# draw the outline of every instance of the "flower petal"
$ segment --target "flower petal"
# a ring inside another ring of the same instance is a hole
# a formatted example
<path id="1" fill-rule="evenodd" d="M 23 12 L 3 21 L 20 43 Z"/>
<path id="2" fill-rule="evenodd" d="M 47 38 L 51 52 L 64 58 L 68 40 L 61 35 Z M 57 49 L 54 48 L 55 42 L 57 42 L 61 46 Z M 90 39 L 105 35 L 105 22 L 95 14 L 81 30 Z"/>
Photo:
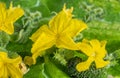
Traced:
<path id="1" fill-rule="evenodd" d="M 0 72 L 0 78 L 8 78 L 8 72 L 6 67 L 4 66 L 6 65 L 2 65 L 2 67 L 0 69 L 1 74 Z"/>
<path id="2" fill-rule="evenodd" d="M 11 35 L 12 34 L 14 33 L 14 27 L 12 22 L 10 23 L 5 23 L 5 25 L 1 27 L 1 31 L 2 30 Z"/>
<path id="3" fill-rule="evenodd" d="M 0 52 L 0 62 L 2 62 L 0 66 L 0 70 L 3 72 L 1 74 L 3 75 L 0 75 L 1 76 L 3 76 L 0 78 L 7 78 L 12 76 L 12 78 L 22 78 L 22 72 L 20 70 L 19 65 L 22 61 L 21 57 L 18 57 L 14 59 L 10 59 L 7 54 L 6 52 Z"/>
<path id="4" fill-rule="evenodd" d="M 75 19 L 71 19 L 69 22 L 69 23 L 63 32 L 66 33 L 70 35 L 70 37 L 73 37 L 77 35 L 83 30 L 87 28 L 87 25 L 83 22 L 79 20 Z"/>
<path id="5" fill-rule="evenodd" d="M 72 50 L 78 50 L 79 49 L 77 45 L 72 39 L 72 38 L 67 35 L 64 34 L 64 35 L 60 37 L 60 38 L 56 40 L 56 46 L 59 48 L 64 48 Z"/>
<path id="6" fill-rule="evenodd" d="M 1 7 L 0 12 L 0 24 L 1 22 L 0 30 L 2 30 L 9 34 L 13 34 L 14 30 L 13 23 L 24 14 L 24 11 L 20 8 L 19 7 L 15 8 L 11 8 L 8 10 L 6 9 L 6 5 L 4 3 L 0 3 L 0 9 Z"/>
<path id="7" fill-rule="evenodd" d="M 8 73 L 7 66 L 6 64 L 3 69 L 4 69 L 3 73 L 4 72 L 3 78 L 7 78 L 8 77 Z"/>
<path id="8" fill-rule="evenodd" d="M 71 15 L 73 8 L 69 9 L 66 9 L 64 5 L 64 7 L 63 10 L 60 12 L 54 17 L 50 20 L 49 25 L 52 31 L 54 31 L 54 33 L 58 33 L 56 32 L 61 33 L 67 26 L 67 25 L 72 18 L 72 13 Z"/>
<path id="9" fill-rule="evenodd" d="M 22 64 L 22 59 L 19 55 L 17 58 L 9 59 L 6 61 L 9 63 L 11 63 L 16 66 L 20 64 L 21 62 Z"/>
<path id="10" fill-rule="evenodd" d="M 1 24 L 4 20 L 5 22 L 6 14 L 6 5 L 4 3 L 0 2 L 0 22 Z M 1 25 L 0 28 L 1 30 Z"/>
<path id="11" fill-rule="evenodd" d="M 110 63 L 109 61 L 104 61 L 101 57 L 100 59 L 99 57 L 95 59 L 96 67 L 96 68 L 100 68 L 104 67 Z"/>
<path id="12" fill-rule="evenodd" d="M 94 39 L 90 41 L 91 46 L 93 47 L 94 51 L 99 51 L 99 50 L 101 46 L 100 42 L 96 39 Z"/>
<path id="13" fill-rule="evenodd" d="M 43 32 L 48 34 L 53 35 L 53 32 L 49 29 L 47 25 L 44 25 L 40 27 L 30 38 L 33 42 L 35 42 Z"/>
<path id="14" fill-rule="evenodd" d="M 6 78 L 2 76 L 4 76 L 4 68 L 2 67 L 0 67 L 0 72 L 1 70 L 0 77 L 1 78 Z"/>
<path id="15" fill-rule="evenodd" d="M 5 52 L 0 52 L 0 61 L 5 61 L 7 58 L 7 53 Z"/>
<path id="16" fill-rule="evenodd" d="M 14 22 L 20 18 L 20 17 L 24 15 L 24 10 L 22 8 L 18 7 L 12 7 L 12 3 L 11 2 L 10 7 L 7 11 L 7 17 L 6 21 L 10 22 Z"/>
<path id="17" fill-rule="evenodd" d="M 54 36 L 51 36 L 47 34 L 43 33 L 42 33 L 40 37 L 39 35 L 39 37 L 35 42 L 32 47 L 31 51 L 33 54 L 33 59 L 34 57 L 33 62 L 39 55 L 42 56 L 43 54 L 43 52 L 41 52 L 51 47 L 55 44 L 55 40 Z"/>
<path id="18" fill-rule="evenodd" d="M 99 50 L 96 51 L 97 57 L 102 58 L 104 58 L 106 56 L 107 52 L 105 48 L 106 45 L 106 41 L 101 41 Z"/>
<path id="19" fill-rule="evenodd" d="M 103 40 L 105 41 L 101 41 L 101 47 L 105 48 L 107 41 Z"/>
<path id="20" fill-rule="evenodd" d="M 23 75 L 21 70 L 20 69 L 18 64 L 18 67 L 15 66 L 11 64 L 8 64 L 7 67 L 11 78 L 22 78 Z"/>
<path id="21" fill-rule="evenodd" d="M 10 59 L 7 54 L 6 52 L 0 52 L 0 61 L 1 61 L 14 64 L 15 65 L 17 65 L 21 63 L 22 62 L 22 58 L 19 56 L 16 58 Z"/>
<path id="22" fill-rule="evenodd" d="M 42 56 L 43 54 L 43 52 L 41 51 L 39 51 L 32 54 L 32 64 L 36 64 L 36 60 L 38 56 Z"/>
<path id="23" fill-rule="evenodd" d="M 88 56 L 91 56 L 94 52 L 92 48 L 88 43 L 82 42 L 78 44 L 79 49 Z"/>
<path id="24" fill-rule="evenodd" d="M 55 40 L 54 36 L 49 36 L 48 34 L 42 33 L 41 35 L 36 41 L 33 45 L 32 47 L 32 51 L 31 49 L 32 53 L 34 53 L 40 51 L 46 50 L 47 49 L 51 47 L 55 44 Z"/>
<path id="25" fill-rule="evenodd" d="M 101 47 L 103 48 L 101 48 L 97 51 L 96 52 L 97 56 L 96 54 L 96 57 L 103 58 L 106 56 L 107 52 L 105 49 L 106 48 Z"/>
<path id="26" fill-rule="evenodd" d="M 1 61 L 1 57 L 0 59 L 0 68 L 1 70 L 2 66 L 4 66 L 3 62 Z"/>
<path id="27" fill-rule="evenodd" d="M 80 72 L 83 71 L 88 70 L 90 66 L 94 59 L 91 57 L 89 57 L 87 61 L 83 62 L 80 63 L 76 65 L 76 69 Z"/>

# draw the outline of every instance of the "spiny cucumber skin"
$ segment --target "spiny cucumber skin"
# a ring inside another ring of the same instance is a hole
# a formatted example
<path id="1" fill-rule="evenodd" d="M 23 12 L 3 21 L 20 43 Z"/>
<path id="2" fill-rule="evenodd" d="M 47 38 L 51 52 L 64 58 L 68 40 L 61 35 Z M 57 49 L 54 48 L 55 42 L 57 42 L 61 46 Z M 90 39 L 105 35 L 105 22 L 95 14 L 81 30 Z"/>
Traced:
<path id="1" fill-rule="evenodd" d="M 74 58 L 73 58 L 69 61 L 67 65 L 68 73 L 71 77 L 72 78 L 94 78 L 92 77 L 97 78 L 107 78 L 106 68 L 97 69 L 96 70 L 95 65 L 93 62 L 92 64 L 89 69 L 89 70 L 84 71 L 82 72 L 78 72 L 75 68 L 78 63 L 82 61 L 81 58 L 76 57 Z"/>

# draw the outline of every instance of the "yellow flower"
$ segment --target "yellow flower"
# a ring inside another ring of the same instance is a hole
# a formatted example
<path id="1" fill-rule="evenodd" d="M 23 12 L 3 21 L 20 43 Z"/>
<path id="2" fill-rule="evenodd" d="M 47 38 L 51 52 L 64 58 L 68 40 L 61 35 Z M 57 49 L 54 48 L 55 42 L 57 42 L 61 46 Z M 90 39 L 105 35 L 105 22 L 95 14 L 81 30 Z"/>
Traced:
<path id="1" fill-rule="evenodd" d="M 83 43 L 82 41 L 79 45 L 80 50 L 88 56 L 88 60 L 84 62 L 82 62 L 78 64 L 77 63 L 76 69 L 79 71 L 84 71 L 88 69 L 89 69 L 90 66 L 93 61 L 95 62 L 96 66 L 96 68 L 101 68 L 109 64 L 109 61 L 104 61 L 104 58 L 107 53 L 106 49 L 105 51 L 106 41 L 102 41 L 100 42 L 97 40 L 95 39 L 90 41 L 84 40 L 83 39 Z"/>
<path id="2" fill-rule="evenodd" d="M 23 75 L 19 67 L 19 65 L 22 61 L 21 57 L 16 57 L 18 58 L 12 59 L 8 58 L 7 53 L 3 52 L 0 52 L 0 78 L 10 78 L 8 77 L 13 78 L 22 78 L 22 74 Z"/>
<path id="3" fill-rule="evenodd" d="M 13 34 L 14 30 L 14 28 L 13 23 L 18 19 L 24 14 L 24 11 L 19 7 L 12 7 L 12 2 L 10 5 L 9 9 L 6 9 L 6 5 L 5 4 L 0 2 L 0 30 L 1 30 L 9 34 Z"/>
<path id="4" fill-rule="evenodd" d="M 36 59 L 40 54 L 41 56 L 43 52 L 40 52 L 47 49 L 53 46 L 53 45 L 57 45 L 55 46 L 59 48 L 64 48 L 72 50 L 76 50 L 78 49 L 76 44 L 73 40 L 72 38 L 74 37 L 80 32 L 86 28 L 87 28 L 86 24 L 83 22 L 77 19 L 73 19 L 72 16 L 73 16 L 72 14 L 73 8 L 69 9 L 66 9 L 66 8 L 65 4 L 64 7 L 62 11 L 60 12 L 55 16 L 51 19 L 47 27 L 47 25 L 44 25 L 37 30 L 33 35 L 32 34 L 31 40 L 36 43 L 34 43 L 31 52 L 32 50 L 33 56 L 32 55 L 33 59 Z"/>

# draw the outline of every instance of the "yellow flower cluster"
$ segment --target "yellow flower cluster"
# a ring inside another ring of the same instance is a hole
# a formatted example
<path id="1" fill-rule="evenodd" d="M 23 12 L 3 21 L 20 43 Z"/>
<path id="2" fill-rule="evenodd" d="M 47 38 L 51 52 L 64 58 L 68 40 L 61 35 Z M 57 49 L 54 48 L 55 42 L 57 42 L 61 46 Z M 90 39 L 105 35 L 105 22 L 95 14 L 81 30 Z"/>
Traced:
<path id="1" fill-rule="evenodd" d="M 0 31 L 3 31 L 10 35 L 14 33 L 14 28 L 13 23 L 23 15 L 24 13 L 23 8 L 22 10 L 19 6 L 17 7 L 13 7 L 12 5 L 12 1 L 9 8 L 10 9 L 6 9 L 6 5 L 5 4 L 1 2 L 0 5 Z M 20 57 L 18 57 L 14 59 L 10 59 L 7 54 L 6 52 L 0 52 L 0 78 L 22 78 L 23 74 L 23 72 L 22 72 L 20 67 L 19 67 L 22 62 L 22 58 Z"/>
<path id="2" fill-rule="evenodd" d="M 79 50 L 81 51 L 88 56 L 88 60 L 86 62 L 82 62 L 78 64 L 77 63 L 76 69 L 79 71 L 84 71 L 88 69 L 92 62 L 95 62 L 96 66 L 96 68 L 101 68 L 109 64 L 109 61 L 104 61 L 104 58 L 107 53 L 106 49 L 105 51 L 106 41 L 103 41 L 99 42 L 99 41 L 95 39 L 90 41 L 86 40 L 81 41 L 83 42 L 77 42 L 79 43 L 74 42 L 73 37 L 74 37 L 80 33 L 82 31 L 87 28 L 87 25 L 83 22 L 80 20 L 73 18 L 72 11 L 73 11 L 73 7 L 70 9 L 66 9 L 66 6 L 64 5 L 63 9 L 55 16 L 50 20 L 48 26 L 47 24 L 40 27 L 30 38 L 34 43 L 31 50 L 32 54 L 32 57 L 27 56 L 25 59 L 26 63 L 30 65 L 33 63 L 34 65 L 36 62 L 36 58 L 39 56 L 43 56 L 44 54 L 44 50 L 48 49 L 55 45 L 55 46 L 59 48 L 63 48 L 73 50 Z M 23 9 L 22 9 L 19 7 L 13 7 L 11 2 L 9 9 L 6 9 L 6 5 L 4 3 L 0 3 L 0 31 L 3 31 L 9 34 L 13 34 L 14 32 L 14 28 L 13 23 L 23 15 L 24 13 Z M 1 75 L 0 73 L 0 78 L 10 78 L 8 77 L 15 78 L 22 78 L 23 74 L 20 69 L 20 63 L 22 63 L 21 57 L 18 57 L 14 59 L 10 59 L 5 52 L 0 52 L 0 69 Z"/>
<path id="3" fill-rule="evenodd" d="M 63 48 L 73 50 L 80 50 L 88 56 L 88 60 L 86 62 L 82 62 L 77 65 L 76 68 L 79 71 L 84 71 L 88 69 L 90 65 L 94 60 L 96 64 L 96 68 L 101 68 L 109 64 L 109 61 L 105 61 L 103 60 L 105 56 L 107 53 L 105 49 L 106 41 L 99 42 L 98 40 L 90 40 L 92 41 L 83 40 L 83 42 L 75 43 L 73 39 L 72 38 L 74 37 L 83 30 L 87 28 L 87 25 L 83 22 L 77 19 L 72 18 L 73 15 L 72 14 L 73 8 L 69 9 L 66 9 L 66 7 L 64 4 L 63 10 L 60 12 L 55 16 L 51 19 L 48 25 L 44 25 L 39 28 L 30 38 L 34 43 L 31 50 L 32 54 L 33 54 L 32 57 L 33 60 L 32 61 L 34 65 L 36 63 L 36 59 L 38 56 L 42 56 L 44 54 L 43 51 L 47 49 L 52 47 L 54 45 L 59 48 Z M 31 59 L 29 56 L 28 59 Z"/>

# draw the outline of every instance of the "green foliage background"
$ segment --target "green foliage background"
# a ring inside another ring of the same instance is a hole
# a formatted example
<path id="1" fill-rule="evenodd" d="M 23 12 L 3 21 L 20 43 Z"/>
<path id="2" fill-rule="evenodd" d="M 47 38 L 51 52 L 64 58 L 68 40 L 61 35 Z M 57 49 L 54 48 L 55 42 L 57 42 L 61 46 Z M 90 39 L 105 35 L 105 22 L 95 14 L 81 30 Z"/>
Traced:
<path id="1" fill-rule="evenodd" d="M 15 34 L 11 36 L 11 41 L 8 43 L 6 39 L 10 39 L 9 38 L 7 38 L 7 35 L 5 40 L 1 39 L 2 40 L 7 44 L 8 44 L 6 47 L 8 51 L 15 52 L 16 52 L 22 56 L 31 55 L 30 50 L 32 42 L 32 41 L 29 40 L 29 36 L 31 36 L 31 34 L 37 30 L 37 28 L 44 24 L 48 22 L 53 15 L 61 10 L 64 4 L 66 3 L 67 7 L 69 8 L 73 6 L 74 8 L 74 12 L 73 10 L 74 17 L 82 20 L 87 23 L 88 27 L 88 29 L 84 30 L 78 38 L 81 40 L 84 38 L 88 39 L 92 39 L 107 40 L 107 45 L 106 47 L 110 57 L 109 58 L 112 62 L 111 61 L 111 66 L 107 71 L 107 73 L 112 75 L 116 77 L 116 76 L 119 77 L 120 76 L 119 71 L 120 73 L 120 0 L 76 0 L 0 0 L 1 2 L 5 2 L 9 7 L 9 3 L 12 1 L 14 5 L 19 5 L 25 10 L 26 16 L 27 17 L 31 18 L 29 19 L 25 18 L 25 16 L 23 17 L 15 23 Z M 42 61 L 39 63 L 30 67 L 30 71 L 23 77 L 26 78 L 58 78 L 60 77 L 65 78 L 69 78 L 69 76 L 60 69 L 59 70 L 59 66 L 58 66 L 48 59 L 48 56 L 45 60 L 45 62 Z M 25 24 L 20 20 L 24 18 L 25 20 L 24 19 Z M 36 15 L 36 17 L 32 17 L 32 14 Z M 25 23 L 30 23 L 30 21 L 35 23 L 27 24 Z M 55 75 L 55 71 L 59 73 Z M 53 72 L 50 71 L 54 70 L 53 71 Z"/>

